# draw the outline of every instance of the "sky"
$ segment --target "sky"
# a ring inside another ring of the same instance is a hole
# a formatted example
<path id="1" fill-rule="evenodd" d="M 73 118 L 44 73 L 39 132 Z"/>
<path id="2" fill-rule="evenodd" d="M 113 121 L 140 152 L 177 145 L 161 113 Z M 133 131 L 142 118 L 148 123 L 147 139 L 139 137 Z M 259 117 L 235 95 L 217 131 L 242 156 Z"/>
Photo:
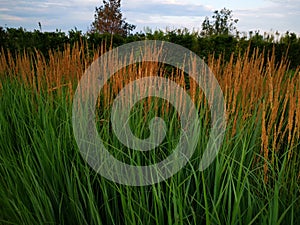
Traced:
<path id="1" fill-rule="evenodd" d="M 202 23 L 206 16 L 211 17 L 215 10 L 219 10 L 225 7 L 232 10 L 233 18 L 240 19 L 236 26 L 240 32 L 258 31 L 272 33 L 277 31 L 282 34 L 288 31 L 300 34 L 300 0 L 253 0 L 249 1 L 235 0 L 149 0 L 121 0 L 121 10 L 126 21 L 137 26 L 135 32 L 144 31 L 146 27 L 154 30 L 159 29 L 163 30 L 181 28 L 187 28 L 190 30 L 200 30 Z M 82 30 L 84 34 L 89 28 L 94 19 L 95 6 L 102 6 L 102 0 L 0 0 L 0 26 L 5 27 L 22 27 L 28 30 L 39 29 L 39 22 L 41 23 L 43 31 L 54 31 L 57 29 L 66 32 L 72 29 Z"/>

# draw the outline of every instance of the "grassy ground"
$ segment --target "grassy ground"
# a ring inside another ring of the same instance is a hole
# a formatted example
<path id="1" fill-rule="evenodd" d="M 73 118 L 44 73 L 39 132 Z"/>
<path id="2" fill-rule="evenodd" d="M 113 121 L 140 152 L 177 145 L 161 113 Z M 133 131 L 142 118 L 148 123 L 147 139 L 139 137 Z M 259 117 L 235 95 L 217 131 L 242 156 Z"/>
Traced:
<path id="1" fill-rule="evenodd" d="M 265 67 L 262 57 L 259 53 L 239 57 L 236 63 L 210 58 L 209 65 L 219 81 L 225 96 L 228 121 L 224 142 L 215 160 L 208 169 L 199 172 L 198 168 L 210 128 L 209 119 L 209 111 L 202 93 L 198 91 L 191 79 L 188 83 L 177 70 L 170 77 L 183 87 L 190 86 L 188 91 L 197 104 L 199 112 L 201 127 L 197 148 L 190 162 L 174 176 L 160 183 L 148 186 L 134 187 L 117 184 L 102 177 L 93 170 L 82 158 L 73 135 L 72 124 L 72 97 L 83 70 L 93 59 L 81 52 L 79 48 L 58 53 L 51 53 L 48 62 L 38 52 L 34 55 L 20 54 L 16 60 L 0 55 L 1 92 L 0 97 L 0 224 L 273 224 L 297 224 L 300 216 L 300 159 L 299 155 L 300 119 L 300 72 L 288 73 L 287 63 L 283 60 L 281 65 L 275 65 L 272 53 Z M 137 137 L 147 136 L 147 130 L 143 121 L 147 121 L 156 115 L 161 115 L 168 123 L 167 138 L 152 156 L 135 153 L 135 159 L 155 160 L 163 158 L 158 152 L 171 149 L 177 143 L 178 131 L 178 116 L 172 107 L 160 100 L 147 99 L 134 107 L 132 119 Z M 108 123 L 112 98 L 131 78 L 138 76 L 133 65 L 127 71 L 129 78 L 121 71 L 111 81 L 111 85 L 105 86 L 98 108 L 98 131 L 105 144 L 119 160 L 130 161 L 127 156 L 133 153 L 121 145 L 112 132 Z M 159 71 L 159 65 L 144 63 L 137 69 L 144 71 Z M 123 156 L 117 152 L 126 152 Z"/>

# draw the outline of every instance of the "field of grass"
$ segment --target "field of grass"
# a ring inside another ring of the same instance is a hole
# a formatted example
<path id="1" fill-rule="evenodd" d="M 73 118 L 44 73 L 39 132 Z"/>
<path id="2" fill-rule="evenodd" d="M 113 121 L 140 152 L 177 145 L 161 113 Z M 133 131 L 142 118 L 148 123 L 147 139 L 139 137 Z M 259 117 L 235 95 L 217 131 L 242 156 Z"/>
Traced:
<path id="1" fill-rule="evenodd" d="M 165 101 L 157 98 L 147 98 L 137 104 L 132 111 L 131 121 L 133 132 L 137 137 L 144 138 L 148 135 L 147 122 L 156 115 L 166 120 L 168 134 L 159 147 L 152 151 L 146 153 L 134 151 L 123 146 L 113 133 L 110 122 L 110 111 L 114 97 L 130 81 L 146 76 L 163 76 L 168 73 L 168 78 L 185 88 L 197 106 L 200 120 L 200 130 L 198 144 L 192 158 L 186 166 L 172 177 L 162 182 L 147 186 L 136 187 L 117 184 L 100 176 L 83 159 L 77 146 L 72 130 L 72 101 L 78 83 L 84 71 L 94 59 L 103 53 L 101 49 L 92 56 L 85 53 L 83 48 L 76 46 L 61 52 L 49 52 L 49 59 L 45 59 L 38 51 L 34 54 L 20 53 L 14 58 L 2 51 L 0 55 L 0 215 L 0 224 L 185 224 L 299 224 L 300 210 L 300 71 L 289 71 L 287 62 L 283 59 L 280 65 L 275 65 L 274 53 L 270 53 L 267 59 L 259 51 L 232 58 L 230 62 L 224 62 L 221 57 L 216 60 L 213 56 L 208 59 L 208 66 L 214 73 L 224 93 L 226 108 L 227 125 L 224 141 L 214 162 L 204 172 L 198 169 L 203 150 L 208 140 L 210 129 L 210 111 L 204 95 L 193 80 L 186 78 L 181 70 L 171 69 L 157 63 L 144 62 L 128 66 L 115 74 L 99 95 L 97 106 L 97 122 L 99 135 L 110 152 L 118 159 L 128 163 L 137 164 L 155 163 L 168 155 L 177 144 L 180 127 L 178 115 L 172 106 Z"/>

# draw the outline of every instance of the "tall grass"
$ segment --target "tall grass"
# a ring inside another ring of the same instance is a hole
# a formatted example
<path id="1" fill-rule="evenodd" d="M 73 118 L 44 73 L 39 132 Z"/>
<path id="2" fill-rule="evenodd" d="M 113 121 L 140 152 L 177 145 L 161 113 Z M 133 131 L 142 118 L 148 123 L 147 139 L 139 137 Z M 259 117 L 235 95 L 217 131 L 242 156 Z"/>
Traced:
<path id="1" fill-rule="evenodd" d="M 71 116 L 72 98 L 80 77 L 93 60 L 103 53 L 104 49 L 95 52 L 93 56 L 86 54 L 84 49 L 78 45 L 63 52 L 50 52 L 47 60 L 39 51 L 34 54 L 21 53 L 14 58 L 3 50 L 0 56 L 0 133 L 0 224 L 296 224 L 300 215 L 300 189 L 299 185 L 300 173 L 299 141 L 300 133 L 300 75 L 299 70 L 289 72 L 288 63 L 284 58 L 280 64 L 276 65 L 274 52 L 269 53 L 269 57 L 265 60 L 264 53 L 257 51 L 250 55 L 248 50 L 244 55 L 233 56 L 229 62 L 223 62 L 222 57 L 215 59 L 212 55 L 208 60 L 208 64 L 218 80 L 225 96 L 228 124 L 223 144 L 216 159 L 210 167 L 202 172 L 198 170 L 203 150 L 208 140 L 210 128 L 210 112 L 204 95 L 193 80 L 185 77 L 183 71 L 156 63 L 145 62 L 131 65 L 117 72 L 103 89 L 98 99 L 97 110 L 98 132 L 104 143 L 113 155 L 124 162 L 135 164 L 155 163 L 170 154 L 177 142 L 180 125 L 178 115 L 172 106 L 165 101 L 155 98 L 147 98 L 137 104 L 132 111 L 131 119 L 132 129 L 136 136 L 143 138 L 149 135 L 147 128 L 149 120 L 155 116 L 164 118 L 168 126 L 167 137 L 158 149 L 147 153 L 132 151 L 120 143 L 111 130 L 110 117 L 110 109 L 114 98 L 123 87 L 133 80 L 146 76 L 166 76 L 186 89 L 198 108 L 201 128 L 198 145 L 192 158 L 182 170 L 167 180 L 150 186 L 133 187 L 117 184 L 105 179 L 92 170 L 81 157 L 72 133 Z"/>

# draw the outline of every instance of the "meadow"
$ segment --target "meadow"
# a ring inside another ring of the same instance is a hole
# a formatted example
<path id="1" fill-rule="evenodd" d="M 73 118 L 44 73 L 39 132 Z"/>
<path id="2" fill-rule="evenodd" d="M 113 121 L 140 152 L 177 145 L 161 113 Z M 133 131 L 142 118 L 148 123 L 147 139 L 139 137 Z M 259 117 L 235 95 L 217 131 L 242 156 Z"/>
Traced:
<path id="1" fill-rule="evenodd" d="M 98 133 L 105 145 L 115 157 L 127 163 L 142 165 L 159 161 L 168 155 L 177 144 L 180 127 L 178 116 L 172 105 L 162 99 L 149 97 L 139 102 L 132 110 L 131 121 L 133 132 L 137 137 L 145 138 L 149 135 L 148 122 L 155 116 L 159 116 L 165 120 L 167 125 L 167 134 L 161 145 L 149 153 L 137 152 L 125 147 L 112 132 L 110 120 L 110 112 L 114 98 L 125 85 L 138 78 L 149 76 L 165 76 L 174 81 L 189 93 L 197 108 L 200 120 L 200 130 L 198 144 L 192 158 L 186 166 L 172 177 L 159 183 L 147 186 L 129 186 L 118 184 L 104 178 L 95 172 L 81 156 L 73 134 L 72 123 L 72 102 L 77 85 L 84 72 L 92 62 L 105 52 L 104 48 L 95 49 L 92 55 L 79 44 L 71 48 L 67 46 L 63 51 L 49 51 L 47 59 L 38 51 L 29 53 L 25 51 L 14 56 L 2 49 L 0 59 L 0 224 L 7 224 L 261 224 L 298 224 L 300 216 L 300 106 L 300 70 L 289 70 L 289 62 L 283 57 L 280 63 L 276 63 L 274 51 L 266 54 L 258 50 L 251 52 L 249 48 L 244 54 L 233 55 L 228 62 L 221 57 L 216 58 L 212 55 L 206 60 L 217 79 L 225 96 L 227 125 L 224 141 L 214 162 L 204 171 L 198 170 L 204 147 L 207 143 L 210 130 L 210 111 L 205 96 L 193 79 L 188 79 L 184 71 L 156 63 L 144 62 L 131 65 L 117 72 L 103 88 L 99 95 L 96 109 Z"/>

